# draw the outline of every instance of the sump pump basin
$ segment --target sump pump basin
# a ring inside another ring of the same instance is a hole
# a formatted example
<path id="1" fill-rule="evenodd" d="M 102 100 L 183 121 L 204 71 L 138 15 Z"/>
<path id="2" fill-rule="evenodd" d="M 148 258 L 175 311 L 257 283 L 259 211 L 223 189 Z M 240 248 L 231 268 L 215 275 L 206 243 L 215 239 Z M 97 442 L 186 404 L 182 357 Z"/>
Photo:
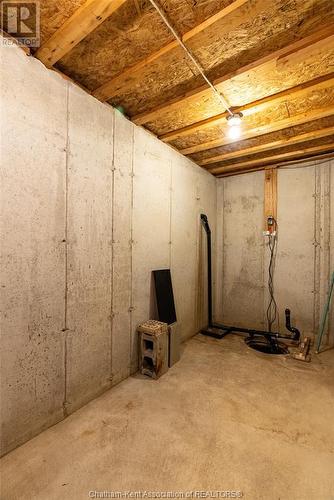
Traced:
<path id="1" fill-rule="evenodd" d="M 285 355 L 289 354 L 289 349 L 285 344 L 277 342 L 270 342 L 265 339 L 250 337 L 245 338 L 245 343 L 251 348 L 257 351 L 265 354 L 278 355 Z"/>

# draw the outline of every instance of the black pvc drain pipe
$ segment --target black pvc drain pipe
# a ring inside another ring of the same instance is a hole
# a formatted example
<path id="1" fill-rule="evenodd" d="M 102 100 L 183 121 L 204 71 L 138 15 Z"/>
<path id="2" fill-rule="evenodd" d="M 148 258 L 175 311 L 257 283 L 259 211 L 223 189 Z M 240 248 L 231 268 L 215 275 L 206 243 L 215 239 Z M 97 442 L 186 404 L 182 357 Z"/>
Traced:
<path id="1" fill-rule="evenodd" d="M 245 338 L 245 343 L 251 348 L 257 351 L 265 354 L 276 355 L 285 355 L 289 354 L 288 348 L 285 344 L 274 341 L 270 342 L 265 339 L 250 337 Z"/>

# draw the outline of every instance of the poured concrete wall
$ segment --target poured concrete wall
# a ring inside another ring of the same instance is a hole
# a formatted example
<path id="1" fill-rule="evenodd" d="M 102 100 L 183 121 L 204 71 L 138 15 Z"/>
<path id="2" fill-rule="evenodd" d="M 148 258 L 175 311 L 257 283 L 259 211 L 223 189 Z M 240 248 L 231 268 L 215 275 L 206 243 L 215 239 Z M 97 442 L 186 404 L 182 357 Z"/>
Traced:
<path id="1" fill-rule="evenodd" d="M 41 70 L 18 50 L 1 48 L 1 290 L 1 406 L 3 451 L 8 450 L 61 419 L 63 414 L 65 372 L 64 365 L 65 345 L 64 341 L 65 279 L 65 243 L 66 207 L 65 188 L 66 180 L 67 88 L 59 78 Z"/>
<path id="2" fill-rule="evenodd" d="M 64 403 L 66 412 L 71 412 L 84 404 L 95 396 L 97 391 L 102 392 L 110 387 L 111 373 L 111 307 L 112 285 L 112 166 L 113 144 L 113 115 L 107 107 L 90 99 L 79 89 L 69 85 L 68 98 L 68 125 L 66 199 L 67 197 L 67 224 L 66 309 L 65 340 L 66 390 Z"/>
<path id="3" fill-rule="evenodd" d="M 275 276 L 275 295 L 279 310 L 280 323 L 275 325 L 277 330 L 284 331 L 284 311 L 287 306 L 292 309 L 292 321 L 304 334 L 315 336 L 318 331 L 319 323 L 327 295 L 330 275 L 334 270 L 334 256 L 333 252 L 334 234 L 334 161 L 324 162 L 320 162 L 299 167 L 278 169 L 278 241 Z M 267 290 L 269 255 L 268 247 L 263 236 L 264 171 L 262 171 L 218 180 L 217 217 L 217 302 L 216 306 L 217 318 L 227 324 L 234 324 L 245 327 L 266 327 L 267 323 L 265 314 L 268 298 Z M 326 329 L 325 342 L 334 343 L 334 321 L 332 304 L 330 320 Z"/>
<path id="4" fill-rule="evenodd" d="M 1 46 L 1 78 L 1 151 L 2 167 L 1 196 L 2 230 L 1 260 L 2 348 L 1 379 L 2 453 L 9 451 L 127 377 L 137 369 L 137 324 L 155 314 L 151 276 L 152 269 L 171 268 L 180 334 L 183 340 L 193 335 L 205 321 L 205 300 L 199 288 L 203 283 L 205 254 L 199 216 L 202 211 L 208 214 L 214 232 L 216 213 L 216 182 L 214 178 L 142 129 L 136 127 L 109 106 L 100 103 L 16 48 Z"/>
<path id="5" fill-rule="evenodd" d="M 264 300 L 264 251 L 262 234 L 263 224 L 264 178 L 263 172 L 259 172 L 218 180 L 218 192 L 217 196 L 218 214 L 217 268 L 218 270 L 217 283 L 220 302 L 216 307 L 217 319 L 223 319 L 226 324 L 238 323 L 239 327 L 250 323 L 255 327 L 263 327 L 263 317 L 262 311 Z"/>

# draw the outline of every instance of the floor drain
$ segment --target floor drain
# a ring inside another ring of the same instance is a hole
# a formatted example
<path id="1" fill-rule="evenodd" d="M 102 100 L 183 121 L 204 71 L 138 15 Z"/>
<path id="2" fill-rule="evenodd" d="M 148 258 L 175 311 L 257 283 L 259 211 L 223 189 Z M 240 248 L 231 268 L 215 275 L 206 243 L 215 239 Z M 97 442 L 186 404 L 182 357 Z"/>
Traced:
<path id="1" fill-rule="evenodd" d="M 245 343 L 251 348 L 262 353 L 274 355 L 284 355 L 289 354 L 289 350 L 285 344 L 274 341 L 271 343 L 265 339 L 256 339 L 251 337 L 245 338 Z"/>

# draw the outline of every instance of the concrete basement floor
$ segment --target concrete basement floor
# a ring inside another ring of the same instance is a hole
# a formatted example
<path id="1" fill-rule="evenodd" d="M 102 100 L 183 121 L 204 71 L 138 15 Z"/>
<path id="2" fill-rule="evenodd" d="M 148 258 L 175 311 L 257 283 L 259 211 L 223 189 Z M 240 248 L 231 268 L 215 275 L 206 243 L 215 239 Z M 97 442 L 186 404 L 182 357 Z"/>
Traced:
<path id="1" fill-rule="evenodd" d="M 219 341 L 198 336 L 185 344 L 182 360 L 158 381 L 136 376 L 128 379 L 75 413 L 64 421 L 49 429 L 2 459 L 2 500 L 26 499 L 89 499 L 89 491 L 148 491 L 233 490 L 242 491 L 245 499 L 317 499 L 334 499 L 334 350 L 328 351 L 306 364 L 283 357 L 268 357 L 247 348 L 241 337 L 231 336 Z"/>

